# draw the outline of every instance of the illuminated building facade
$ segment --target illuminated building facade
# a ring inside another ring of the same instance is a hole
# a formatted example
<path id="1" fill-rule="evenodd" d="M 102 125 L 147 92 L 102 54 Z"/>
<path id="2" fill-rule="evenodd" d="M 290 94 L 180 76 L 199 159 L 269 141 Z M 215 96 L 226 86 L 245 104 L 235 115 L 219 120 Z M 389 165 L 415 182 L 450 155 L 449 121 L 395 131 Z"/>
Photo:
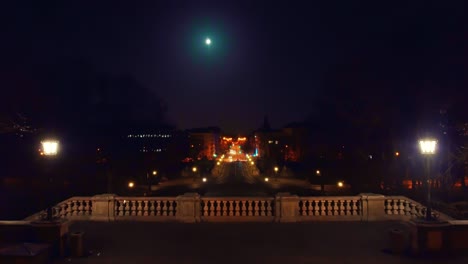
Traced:
<path id="1" fill-rule="evenodd" d="M 220 129 L 216 127 L 210 127 L 206 128 L 200 128 L 192 129 L 188 131 L 189 135 L 189 140 L 191 156 L 198 159 L 206 158 L 210 160 L 215 158 L 220 152 Z"/>

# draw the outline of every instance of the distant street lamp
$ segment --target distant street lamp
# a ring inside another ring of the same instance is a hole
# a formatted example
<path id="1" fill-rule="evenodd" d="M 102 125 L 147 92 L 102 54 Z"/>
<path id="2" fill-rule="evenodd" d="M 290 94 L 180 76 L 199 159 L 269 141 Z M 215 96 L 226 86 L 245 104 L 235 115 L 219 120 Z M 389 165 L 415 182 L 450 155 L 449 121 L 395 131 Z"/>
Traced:
<path id="1" fill-rule="evenodd" d="M 50 139 L 42 141 L 41 142 L 42 147 L 41 154 L 43 156 L 45 156 L 50 159 L 56 157 L 59 151 L 59 141 L 55 140 L 51 140 Z M 53 219 L 53 207 L 54 206 L 50 205 L 47 208 L 47 216 L 46 220 L 48 221 L 52 221 Z M 52 175 L 49 179 L 50 184 L 54 184 L 53 183 Z M 50 193 L 54 193 L 54 189 L 53 191 Z"/>
<path id="2" fill-rule="evenodd" d="M 131 189 L 134 188 L 134 184 L 135 185 L 133 181 L 131 181 L 128 183 L 128 187 Z"/>
<path id="3" fill-rule="evenodd" d="M 192 170 L 195 174 L 197 171 L 197 167 L 193 167 Z"/>
<path id="4" fill-rule="evenodd" d="M 421 152 L 425 158 L 426 175 L 427 199 L 426 220 L 430 221 L 432 218 L 431 194 L 430 173 L 430 161 L 431 157 L 435 154 L 436 150 L 437 141 L 433 139 L 424 139 L 419 141 L 420 148 Z"/>
<path id="5" fill-rule="evenodd" d="M 274 168 L 275 174 L 275 179 L 277 182 L 278 178 L 278 173 L 279 169 L 276 165 Z"/>

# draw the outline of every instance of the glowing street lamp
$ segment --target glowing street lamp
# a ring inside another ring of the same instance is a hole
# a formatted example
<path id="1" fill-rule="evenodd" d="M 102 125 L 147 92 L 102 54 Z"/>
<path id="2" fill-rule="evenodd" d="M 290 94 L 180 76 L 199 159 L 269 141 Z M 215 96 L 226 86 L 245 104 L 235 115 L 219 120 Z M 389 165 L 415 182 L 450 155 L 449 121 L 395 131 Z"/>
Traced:
<path id="1" fill-rule="evenodd" d="M 134 188 L 135 185 L 133 181 L 131 181 L 128 183 L 128 187 L 131 189 Z"/>
<path id="2" fill-rule="evenodd" d="M 156 176 L 157 175 L 157 171 L 155 170 L 153 170 L 152 173 L 153 176 Z"/>
<path id="3" fill-rule="evenodd" d="M 342 181 L 339 181 L 337 184 L 338 187 L 341 188 L 345 185 L 344 184 Z"/>
<path id="4" fill-rule="evenodd" d="M 48 156 L 55 156 L 58 154 L 59 148 L 59 142 L 56 140 L 43 140 L 45 141 L 41 141 L 43 155 Z"/>
<path id="5" fill-rule="evenodd" d="M 427 195 L 427 199 L 426 220 L 429 220 L 428 221 L 432 220 L 432 211 L 431 200 L 430 167 L 430 160 L 432 156 L 436 153 L 436 149 L 437 141 L 433 139 L 424 139 L 419 141 L 419 144 L 421 152 L 425 157 L 426 163 L 425 161 L 426 169 L 426 175 Z"/>
<path id="6" fill-rule="evenodd" d="M 210 38 L 206 38 L 205 40 L 205 44 L 208 46 L 209 46 L 213 43 L 212 42 Z"/>
<path id="7" fill-rule="evenodd" d="M 192 170 L 192 172 L 195 172 L 193 173 L 197 172 L 197 167 L 193 167 Z"/>
<path id="8" fill-rule="evenodd" d="M 432 139 L 423 139 L 425 140 L 420 140 L 419 142 L 421 153 L 424 155 L 430 155 L 435 154 L 436 149 L 437 141 Z"/>

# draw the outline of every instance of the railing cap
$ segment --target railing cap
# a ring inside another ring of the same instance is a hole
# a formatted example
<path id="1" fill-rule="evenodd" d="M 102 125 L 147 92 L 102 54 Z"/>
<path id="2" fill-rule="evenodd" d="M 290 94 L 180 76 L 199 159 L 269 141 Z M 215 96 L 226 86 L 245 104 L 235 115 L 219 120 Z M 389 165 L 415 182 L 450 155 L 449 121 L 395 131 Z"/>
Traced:
<path id="1" fill-rule="evenodd" d="M 98 194 L 100 195 L 96 195 L 92 196 L 92 200 L 106 200 L 113 199 L 118 195 L 114 194 Z"/>
<path id="2" fill-rule="evenodd" d="M 381 199 L 385 198 L 385 196 L 381 194 L 369 193 L 362 193 L 358 195 L 360 196 L 364 199 Z"/>
<path id="3" fill-rule="evenodd" d="M 199 197 L 201 196 L 197 193 L 185 193 L 181 196 L 186 197 Z"/>

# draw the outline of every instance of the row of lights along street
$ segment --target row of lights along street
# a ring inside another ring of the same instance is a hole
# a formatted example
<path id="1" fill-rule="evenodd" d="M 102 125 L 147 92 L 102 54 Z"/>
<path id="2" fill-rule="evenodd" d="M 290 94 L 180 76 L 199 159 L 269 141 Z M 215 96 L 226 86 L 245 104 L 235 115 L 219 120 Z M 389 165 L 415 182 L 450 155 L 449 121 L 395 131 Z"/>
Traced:
<path id="1" fill-rule="evenodd" d="M 419 144 L 421 153 L 425 158 L 425 168 L 427 192 L 426 199 L 427 205 L 426 216 L 426 220 L 432 220 L 431 193 L 431 189 L 430 182 L 431 180 L 430 175 L 431 157 L 436 153 L 436 149 L 437 141 L 433 139 L 425 139 L 419 141 Z M 52 140 L 48 139 L 48 140 L 41 141 L 42 148 L 39 151 L 41 156 L 52 158 L 58 155 L 59 151 L 59 140 Z M 47 210 L 47 220 L 51 221 L 53 216 L 53 208 L 49 207 Z M 149 171 L 146 176 L 147 178 L 148 189 L 151 190 L 150 177 Z M 247 154 L 246 156 L 251 165 L 254 166 L 255 164 L 250 155 Z M 274 168 L 275 176 L 276 181 L 278 177 L 279 167 L 275 166 Z M 127 183 L 129 188 L 135 188 L 135 182 L 131 181 Z M 340 180 L 337 184 L 339 188 L 344 187 L 344 182 Z M 323 178 L 322 172 L 320 170 L 316 170 L 316 175 Z M 224 159 L 224 155 L 222 155 L 217 163 L 218 167 Z M 192 171 L 195 175 L 198 171 L 196 166 L 192 167 Z M 153 170 L 151 173 L 152 176 L 156 176 L 158 174 L 157 170 Z M 203 177 L 202 181 L 207 183 L 207 178 Z M 397 151 L 394 155 L 398 156 L 401 154 Z M 265 182 L 269 181 L 269 177 L 265 177 Z M 321 185 L 323 185 L 323 180 L 322 181 Z"/>

